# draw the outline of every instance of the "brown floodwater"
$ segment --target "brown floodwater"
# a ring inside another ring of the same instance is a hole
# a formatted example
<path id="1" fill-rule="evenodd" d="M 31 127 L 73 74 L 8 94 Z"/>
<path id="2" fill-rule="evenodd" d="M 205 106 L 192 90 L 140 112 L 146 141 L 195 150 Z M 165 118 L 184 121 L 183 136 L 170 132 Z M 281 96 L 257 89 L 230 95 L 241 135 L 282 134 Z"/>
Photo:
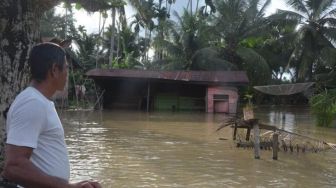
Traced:
<path id="1" fill-rule="evenodd" d="M 71 181 L 78 181 L 88 179 L 98 180 L 105 187 L 188 187 L 198 188 L 243 187 L 336 187 L 336 152 L 330 150 L 317 153 L 290 153 L 280 152 L 278 161 L 272 160 L 272 151 L 261 151 L 261 160 L 255 160 L 252 149 L 236 148 L 232 140 L 232 128 L 225 128 L 218 132 L 215 131 L 227 117 L 223 114 L 210 114 L 198 112 L 157 112 L 151 113 L 123 111 L 62 111 L 60 113 L 64 126 L 71 164 Z M 275 125 L 280 128 L 312 137 L 329 142 L 336 143 L 336 128 L 323 128 L 314 126 L 314 121 L 307 108 L 283 107 L 258 107 L 255 116 L 265 123 Z"/>

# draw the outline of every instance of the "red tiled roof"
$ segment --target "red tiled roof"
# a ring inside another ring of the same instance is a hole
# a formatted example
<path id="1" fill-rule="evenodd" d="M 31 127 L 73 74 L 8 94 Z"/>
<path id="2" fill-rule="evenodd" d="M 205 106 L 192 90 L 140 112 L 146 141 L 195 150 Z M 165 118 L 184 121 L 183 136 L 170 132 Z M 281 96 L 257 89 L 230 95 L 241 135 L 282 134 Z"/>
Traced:
<path id="1" fill-rule="evenodd" d="M 245 71 L 162 71 L 140 70 L 118 69 L 92 69 L 85 74 L 92 78 L 139 78 L 156 79 L 167 80 L 199 82 L 216 83 L 234 83 L 247 84 L 249 81 Z"/>

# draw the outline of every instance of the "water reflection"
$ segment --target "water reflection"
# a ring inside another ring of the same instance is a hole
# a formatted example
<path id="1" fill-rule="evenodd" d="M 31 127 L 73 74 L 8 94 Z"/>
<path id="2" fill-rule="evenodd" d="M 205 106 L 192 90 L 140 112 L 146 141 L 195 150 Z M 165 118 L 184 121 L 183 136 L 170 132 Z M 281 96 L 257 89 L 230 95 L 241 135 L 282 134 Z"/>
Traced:
<path id="1" fill-rule="evenodd" d="M 72 180 L 97 179 L 106 187 L 254 187 L 336 187 L 335 152 L 326 152 L 318 154 L 293 154 L 279 153 L 279 161 L 272 161 L 270 151 L 262 151 L 260 160 L 253 160 L 253 150 L 236 149 L 230 139 L 232 132 L 230 128 L 224 129 L 220 132 L 215 132 L 219 124 L 227 117 L 219 114 L 214 115 L 201 113 L 156 113 L 122 112 L 107 111 L 103 113 L 86 111 L 88 112 L 67 112 L 62 114 L 71 161 Z M 270 108 L 257 108 L 256 116 L 266 123 L 273 124 L 279 127 L 296 132 L 303 132 L 309 135 L 332 142 L 336 142 L 336 134 L 335 129 L 318 128 L 312 125 L 312 119 L 306 109 L 287 108 L 285 112 Z M 229 140 L 219 140 L 219 138 L 229 138 Z M 285 120 L 281 117 L 285 114 Z"/>

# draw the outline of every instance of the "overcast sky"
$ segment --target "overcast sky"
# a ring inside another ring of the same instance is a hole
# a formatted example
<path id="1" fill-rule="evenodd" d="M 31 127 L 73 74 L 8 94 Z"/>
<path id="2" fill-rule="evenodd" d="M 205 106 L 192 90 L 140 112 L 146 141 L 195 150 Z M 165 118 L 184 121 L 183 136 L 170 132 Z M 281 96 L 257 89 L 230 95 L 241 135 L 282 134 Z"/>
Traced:
<path id="1" fill-rule="evenodd" d="M 81 11 L 75 11 L 75 17 L 77 21 L 76 26 L 81 25 L 85 26 L 88 32 L 92 33 L 93 32 L 98 32 L 99 22 L 99 15 L 98 13 L 90 14 L 83 10 L 79 10 Z M 266 12 L 266 16 L 267 15 L 274 13 L 277 9 L 287 9 L 287 7 L 285 3 L 285 0 L 272 0 L 272 2 L 269 8 Z M 187 7 L 188 0 L 176 0 L 176 3 L 172 5 L 172 9 L 177 11 L 178 12 L 182 12 L 183 8 Z M 128 20 L 132 20 L 132 15 L 134 15 L 134 11 L 132 7 L 130 6 L 126 6 L 126 13 Z M 65 11 L 61 8 L 57 8 L 57 12 L 60 13 L 64 13 Z M 105 24 L 109 25 L 111 22 L 110 15 L 109 18 L 106 22 L 108 22 Z M 203 3 L 204 5 L 204 0 L 200 0 L 200 4 L 202 4 L 198 6 L 202 6 Z M 195 1 L 192 6 L 196 6 L 196 0 L 192 0 Z"/>

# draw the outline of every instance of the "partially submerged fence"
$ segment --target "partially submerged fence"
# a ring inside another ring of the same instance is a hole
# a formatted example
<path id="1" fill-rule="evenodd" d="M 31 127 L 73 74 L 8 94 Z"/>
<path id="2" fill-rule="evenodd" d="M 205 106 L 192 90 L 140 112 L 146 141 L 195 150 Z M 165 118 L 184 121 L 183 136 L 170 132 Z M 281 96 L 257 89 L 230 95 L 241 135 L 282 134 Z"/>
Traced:
<path id="1" fill-rule="evenodd" d="M 260 159 L 260 150 L 272 150 L 273 154 L 272 158 L 277 161 L 278 157 L 278 151 L 296 153 L 314 152 L 315 153 L 331 149 L 336 151 L 336 144 L 323 141 L 307 136 L 277 128 L 277 127 L 261 123 L 259 120 L 254 118 L 253 112 L 252 108 L 244 108 L 244 118 L 235 117 L 231 118 L 222 124 L 217 130 L 218 131 L 225 127 L 230 126 L 233 128 L 233 139 L 236 143 L 236 147 L 243 148 L 254 148 L 254 153 L 255 159 Z"/>

